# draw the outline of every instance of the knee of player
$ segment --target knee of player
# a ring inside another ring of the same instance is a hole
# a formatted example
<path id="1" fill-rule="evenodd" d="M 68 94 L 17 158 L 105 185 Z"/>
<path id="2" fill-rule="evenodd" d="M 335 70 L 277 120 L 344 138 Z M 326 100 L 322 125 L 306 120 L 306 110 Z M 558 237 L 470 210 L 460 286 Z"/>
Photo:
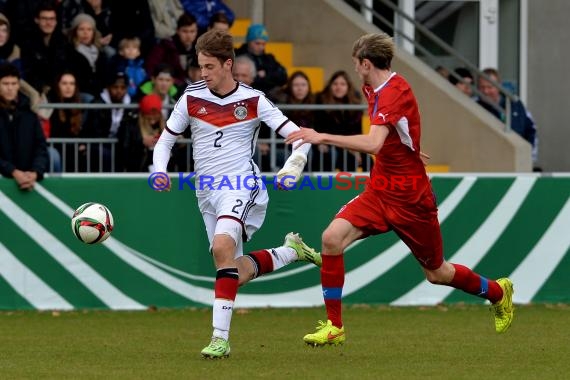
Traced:
<path id="1" fill-rule="evenodd" d="M 426 273 L 426 277 L 427 281 L 433 284 L 439 285 L 440 284 L 444 284 L 444 280 L 442 276 L 436 272 L 428 271 Z"/>
<path id="2" fill-rule="evenodd" d="M 446 285 L 450 283 L 451 279 L 449 275 L 446 271 L 441 268 L 437 269 L 439 270 L 424 270 L 427 281 L 428 281 L 433 284 L 440 285 Z"/>
<path id="3" fill-rule="evenodd" d="M 330 228 L 327 228 L 322 235 L 322 243 L 323 247 L 326 251 L 331 252 L 341 251 L 343 247 L 342 246 L 342 239 L 339 234 L 334 231 Z"/>
<path id="4" fill-rule="evenodd" d="M 223 267 L 232 264 L 234 261 L 235 251 L 236 247 L 235 242 L 230 237 L 226 239 L 214 239 L 211 250 L 215 261 L 218 267 Z"/>

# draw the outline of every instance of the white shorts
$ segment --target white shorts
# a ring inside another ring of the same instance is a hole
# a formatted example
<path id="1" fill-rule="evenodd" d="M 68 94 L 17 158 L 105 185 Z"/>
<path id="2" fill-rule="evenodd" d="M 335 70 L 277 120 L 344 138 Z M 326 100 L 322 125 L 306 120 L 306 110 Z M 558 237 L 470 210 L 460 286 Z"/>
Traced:
<path id="1" fill-rule="evenodd" d="M 261 188 L 257 188 L 250 190 L 246 189 L 240 190 L 215 190 L 197 191 L 198 205 L 204 221 L 211 250 L 214 235 L 219 234 L 226 234 L 232 237 L 236 242 L 236 257 L 243 255 L 243 242 L 250 240 L 253 235 L 261 226 L 265 218 L 267 206 L 269 200 L 267 191 Z"/>

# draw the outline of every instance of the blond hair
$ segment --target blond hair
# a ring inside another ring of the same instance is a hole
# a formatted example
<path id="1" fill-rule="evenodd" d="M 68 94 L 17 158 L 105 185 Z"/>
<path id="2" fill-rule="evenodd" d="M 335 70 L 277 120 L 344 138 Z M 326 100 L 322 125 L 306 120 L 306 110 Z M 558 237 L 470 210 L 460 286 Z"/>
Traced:
<path id="1" fill-rule="evenodd" d="M 135 36 L 133 37 L 125 37 L 121 39 L 118 45 L 119 51 L 121 51 L 126 48 L 128 47 L 132 47 L 140 49 L 141 44 L 141 40 L 137 37 Z"/>
<path id="2" fill-rule="evenodd" d="M 375 33 L 363 35 L 357 40 L 355 42 L 353 46 L 352 57 L 357 58 L 361 63 L 364 59 L 368 59 L 376 68 L 384 70 L 389 70 L 391 66 L 391 62 L 395 51 L 395 46 L 392 38 L 388 34 L 381 32 L 383 33 Z"/>

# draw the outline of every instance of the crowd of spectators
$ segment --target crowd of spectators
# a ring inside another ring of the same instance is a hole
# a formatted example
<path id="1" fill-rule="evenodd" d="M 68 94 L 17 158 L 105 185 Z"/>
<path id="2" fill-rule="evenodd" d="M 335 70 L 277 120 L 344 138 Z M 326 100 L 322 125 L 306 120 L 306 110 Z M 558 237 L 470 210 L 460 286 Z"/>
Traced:
<path id="1" fill-rule="evenodd" d="M 44 139 L 37 148 L 23 150 L 44 157 L 38 161 L 31 156 L 34 167 L 28 162 L 17 170 L 26 172 L 35 169 L 39 179 L 47 172 L 124 171 L 145 171 L 153 170 L 149 160 L 156 138 L 176 101 L 189 83 L 201 79 L 195 48 L 197 37 L 210 28 L 229 30 L 236 16 L 222 0 L 141 0 L 135 1 L 77 0 L 0 0 L 0 62 L 4 67 L 5 76 L 18 81 L 18 90 L 15 99 L 3 101 L 13 111 L 27 109 L 36 118 Z M 249 25 L 243 44 L 235 49 L 237 58 L 234 68 L 236 79 L 264 92 L 277 103 L 294 104 L 351 104 L 361 102 L 345 72 L 340 81 L 334 75 L 324 92 L 314 95 L 308 75 L 300 71 L 288 75 L 284 66 L 265 49 L 270 36 L 264 24 Z M 286 112 L 298 125 L 339 133 L 360 133 L 361 112 L 295 110 Z M 323 146 L 315 150 L 310 164 L 312 170 L 355 170 L 361 167 L 362 158 Z M 256 158 L 263 171 L 274 171 L 283 163 L 286 153 L 284 145 L 269 145 L 270 129 L 262 125 Z M 0 148 L 1 175 L 15 177 L 13 151 L 21 150 L 12 127 L 0 122 L 0 132 L 8 136 Z M 170 169 L 183 171 L 192 170 L 190 146 L 184 142 L 174 146 Z M 72 107 L 77 104 L 111 105 L 116 103 L 116 108 Z M 69 108 L 45 108 L 44 104 L 70 104 Z M 109 138 L 115 139 L 116 143 L 94 142 Z M 131 104 L 139 104 L 138 108 L 124 107 Z M 66 138 L 76 139 L 73 143 L 64 142 Z M 160 115 L 153 112 L 158 106 Z"/>
<path id="2" fill-rule="evenodd" d="M 511 84 L 502 82 L 498 70 L 494 68 L 486 68 L 481 71 L 488 77 L 480 76 L 476 80 L 469 69 L 461 67 L 456 68 L 453 73 L 449 73 L 446 69 L 440 66 L 435 69 L 460 91 L 470 98 L 501 121 L 505 123 L 507 120 L 506 109 L 507 98 L 502 94 L 497 85 L 502 85 L 513 89 Z M 508 127 L 519 135 L 531 145 L 532 150 L 533 171 L 542 171 L 537 165 L 538 157 L 538 139 L 536 125 L 531 114 L 520 100 L 511 101 L 510 110 L 510 124 Z M 474 90 L 475 85 L 477 89 L 477 95 Z"/>

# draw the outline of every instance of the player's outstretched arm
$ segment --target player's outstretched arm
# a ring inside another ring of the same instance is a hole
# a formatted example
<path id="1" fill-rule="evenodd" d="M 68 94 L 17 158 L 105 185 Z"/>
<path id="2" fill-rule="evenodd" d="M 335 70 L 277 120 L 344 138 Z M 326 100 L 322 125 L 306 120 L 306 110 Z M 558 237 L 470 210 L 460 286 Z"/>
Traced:
<path id="1" fill-rule="evenodd" d="M 376 154 L 381 148 L 389 132 L 388 127 L 383 125 L 372 125 L 369 134 L 365 135 L 364 134 L 348 136 L 323 133 L 319 133 L 312 129 L 302 128 L 298 131 L 290 133 L 286 139 L 286 143 L 293 144 L 298 141 L 303 141 L 304 143 L 333 145 L 338 147 L 356 151 L 363 153 Z"/>
<path id="2" fill-rule="evenodd" d="M 160 175 L 155 175 L 153 180 L 155 181 L 155 190 L 160 191 L 170 191 L 171 184 L 170 179 L 166 173 L 172 147 L 176 141 L 177 137 L 165 129 L 161 135 L 153 150 L 153 163 L 155 170 L 155 174 L 160 172 Z"/>

